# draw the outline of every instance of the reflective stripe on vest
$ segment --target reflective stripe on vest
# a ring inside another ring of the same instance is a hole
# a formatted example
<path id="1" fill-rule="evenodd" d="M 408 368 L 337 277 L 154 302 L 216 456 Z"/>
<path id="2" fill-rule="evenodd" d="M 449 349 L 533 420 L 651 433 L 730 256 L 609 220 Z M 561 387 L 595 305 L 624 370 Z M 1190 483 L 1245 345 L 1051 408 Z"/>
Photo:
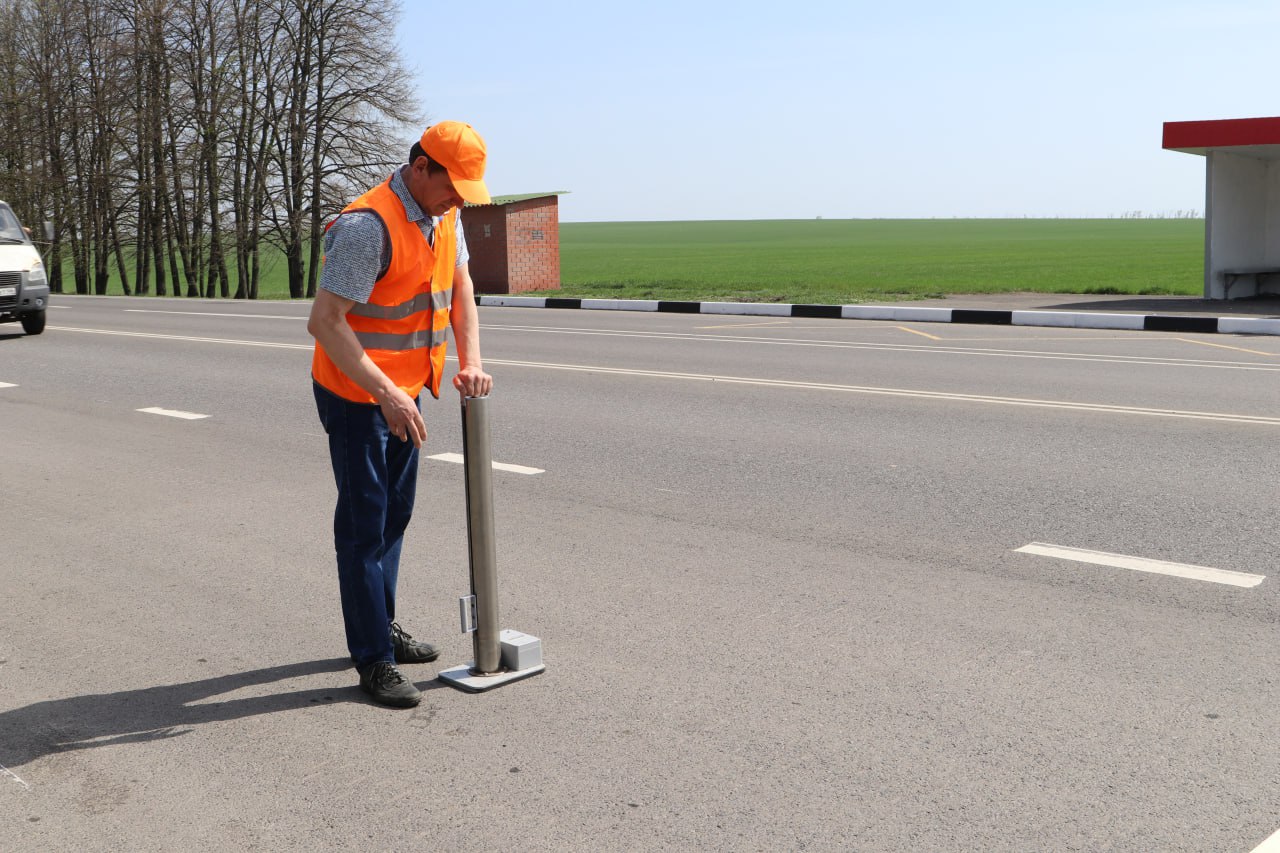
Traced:
<path id="1" fill-rule="evenodd" d="M 419 311 L 432 310 L 446 310 L 450 308 L 452 300 L 452 289 L 419 294 L 409 301 L 396 305 L 387 306 L 371 304 L 355 304 L 348 313 L 352 315 L 381 319 L 403 319 Z"/>
<path id="2" fill-rule="evenodd" d="M 356 332 L 356 337 L 366 350 L 373 349 L 392 351 L 402 351 L 428 347 L 433 348 L 447 343 L 449 332 L 448 328 L 440 330 L 421 330 L 406 334 L 398 334 L 367 332 Z"/>

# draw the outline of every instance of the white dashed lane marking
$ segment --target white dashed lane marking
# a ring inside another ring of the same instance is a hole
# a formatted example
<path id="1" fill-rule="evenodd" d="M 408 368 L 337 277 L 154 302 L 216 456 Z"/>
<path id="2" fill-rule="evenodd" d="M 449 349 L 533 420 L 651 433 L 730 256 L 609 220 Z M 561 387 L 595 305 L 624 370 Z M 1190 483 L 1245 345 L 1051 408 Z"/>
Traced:
<path id="1" fill-rule="evenodd" d="M 545 473 L 545 469 L 536 468 L 505 463 L 493 462 L 491 464 L 493 469 L 528 475 Z M 464 455 L 457 453 L 442 453 L 426 457 L 433 460 L 459 464 L 464 463 Z"/>
<path id="2" fill-rule="evenodd" d="M 1251 852 L 1253 853 L 1280 853 L 1280 830 L 1269 837 Z"/>
<path id="3" fill-rule="evenodd" d="M 0 388 L 7 388 L 18 387 L 15 383 L 0 382 Z"/>
<path id="4" fill-rule="evenodd" d="M 196 420 L 210 417 L 209 415 L 161 408 L 159 407 L 149 407 L 135 410 L 139 412 L 159 415 L 187 420 Z"/>
<path id="5" fill-rule="evenodd" d="M 1265 580 L 1265 576 L 1194 565 L 1177 563 L 1041 543 L 1032 543 L 1014 550 L 1017 552 L 1130 570 L 1174 576 L 1203 581 L 1248 588 L 1257 586 Z"/>

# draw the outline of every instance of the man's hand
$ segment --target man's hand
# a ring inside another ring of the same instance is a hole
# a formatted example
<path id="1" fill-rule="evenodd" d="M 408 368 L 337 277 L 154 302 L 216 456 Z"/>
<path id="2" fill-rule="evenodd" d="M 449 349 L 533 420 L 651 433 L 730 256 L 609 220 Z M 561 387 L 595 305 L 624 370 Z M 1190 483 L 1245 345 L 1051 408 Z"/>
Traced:
<path id="1" fill-rule="evenodd" d="M 492 388 L 492 377 L 479 368 L 473 367 L 467 367 L 459 370 L 453 381 L 454 387 L 464 396 L 479 397 L 488 395 Z"/>
<path id="2" fill-rule="evenodd" d="M 322 288 L 317 292 L 310 314 L 308 329 L 342 372 L 368 393 L 378 402 L 391 433 L 403 441 L 412 439 L 416 447 L 421 447 L 427 436 L 426 426 L 414 400 L 392 382 L 365 352 L 346 319 L 347 314 L 356 303 Z"/>
<path id="3" fill-rule="evenodd" d="M 412 440 L 416 448 L 421 448 L 427 437 L 427 428 L 418 407 L 410 396 L 398 387 L 393 386 L 380 401 L 380 407 L 392 435 L 402 440 Z"/>

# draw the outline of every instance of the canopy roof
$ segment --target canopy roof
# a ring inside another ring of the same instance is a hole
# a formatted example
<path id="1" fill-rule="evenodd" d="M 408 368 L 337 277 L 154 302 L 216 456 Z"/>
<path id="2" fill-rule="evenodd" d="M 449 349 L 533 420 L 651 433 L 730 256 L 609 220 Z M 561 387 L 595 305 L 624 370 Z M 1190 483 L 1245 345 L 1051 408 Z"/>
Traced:
<path id="1" fill-rule="evenodd" d="M 1280 117 L 1174 122 L 1165 122 L 1163 136 L 1163 148 L 1188 153 L 1203 155 L 1214 149 L 1227 149 L 1232 153 L 1264 159 L 1280 159 Z"/>
<path id="2" fill-rule="evenodd" d="M 491 196 L 490 205 L 503 205 L 515 203 L 532 199 L 568 194 L 569 191 L 549 191 L 542 192 L 497 196 Z M 467 202 L 466 207 L 484 206 Z"/>

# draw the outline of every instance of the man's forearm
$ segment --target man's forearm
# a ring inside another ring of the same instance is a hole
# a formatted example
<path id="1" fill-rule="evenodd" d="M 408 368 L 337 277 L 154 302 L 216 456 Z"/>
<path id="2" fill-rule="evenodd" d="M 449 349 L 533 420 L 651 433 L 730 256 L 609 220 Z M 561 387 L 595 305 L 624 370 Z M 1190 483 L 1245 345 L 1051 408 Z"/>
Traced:
<path id="1" fill-rule="evenodd" d="M 478 316 L 473 300 L 456 300 L 451 311 L 451 324 L 456 342 L 460 370 L 472 367 L 482 370 L 482 365 L 479 341 Z"/>
<path id="2" fill-rule="evenodd" d="M 482 369 L 479 339 L 478 311 L 474 300 L 474 286 L 469 275 L 469 271 L 465 264 L 455 271 L 455 280 L 450 317 L 450 321 L 456 343 L 460 369 L 474 368 L 478 370 Z"/>
<path id="3" fill-rule="evenodd" d="M 309 324 L 309 329 L 329 357 L 342 372 L 359 386 L 380 402 L 386 399 L 396 386 L 365 352 L 354 332 L 344 317 L 322 317 Z"/>

